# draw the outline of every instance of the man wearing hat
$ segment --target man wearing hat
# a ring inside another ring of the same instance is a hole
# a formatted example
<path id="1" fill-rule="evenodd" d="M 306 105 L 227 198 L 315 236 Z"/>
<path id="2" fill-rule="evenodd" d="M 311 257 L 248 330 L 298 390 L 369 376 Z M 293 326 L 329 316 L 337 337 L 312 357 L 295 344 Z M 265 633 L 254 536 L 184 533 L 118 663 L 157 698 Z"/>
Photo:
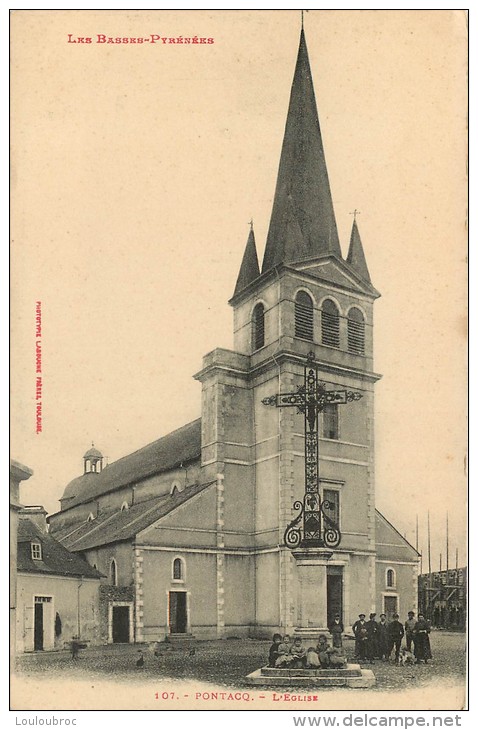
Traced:
<path id="1" fill-rule="evenodd" d="M 355 638 L 355 658 L 365 659 L 367 655 L 367 631 L 365 619 L 365 614 L 361 613 L 359 616 L 359 620 L 353 624 L 352 628 Z"/>
<path id="2" fill-rule="evenodd" d="M 389 642 L 390 654 L 395 647 L 395 663 L 398 664 L 401 644 L 404 633 L 404 629 L 403 625 L 399 621 L 399 615 L 394 613 L 393 617 L 393 621 L 389 625 L 389 634 L 390 644 Z"/>
<path id="3" fill-rule="evenodd" d="M 377 613 L 369 613 L 369 620 L 365 624 L 367 631 L 367 657 L 372 664 L 376 656 L 378 656 L 377 637 L 377 633 L 378 627 L 377 623 L 375 619 Z"/>
<path id="4" fill-rule="evenodd" d="M 386 619 L 386 614 L 381 614 L 379 623 L 377 625 L 377 636 L 378 654 L 379 658 L 384 661 L 388 660 L 390 652 L 389 634 L 388 631 L 389 625 Z"/>
<path id="5" fill-rule="evenodd" d="M 336 613 L 333 620 L 328 627 L 329 632 L 332 636 L 332 643 L 333 647 L 338 648 L 342 648 L 342 634 L 344 630 L 344 627 L 340 617 L 340 614 Z"/>
<path id="6" fill-rule="evenodd" d="M 406 646 L 407 650 L 411 652 L 412 650 L 412 643 L 414 636 L 414 632 L 415 626 L 417 622 L 415 618 L 415 613 L 412 611 L 408 611 L 408 618 L 405 622 L 404 627 L 405 628 Z"/>

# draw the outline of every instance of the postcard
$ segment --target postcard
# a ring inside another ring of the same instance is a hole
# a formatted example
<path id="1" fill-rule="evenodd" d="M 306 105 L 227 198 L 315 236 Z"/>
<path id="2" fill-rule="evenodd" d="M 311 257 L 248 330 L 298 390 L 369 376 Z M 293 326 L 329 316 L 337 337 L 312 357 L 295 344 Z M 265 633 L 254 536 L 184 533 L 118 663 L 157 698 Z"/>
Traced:
<path id="1" fill-rule="evenodd" d="M 11 274 L 11 705 L 14 710 L 272 710 L 320 712 L 460 711 L 466 707 L 467 537 L 467 18 L 465 10 L 90 10 L 15 10 L 11 12 L 12 227 Z"/>

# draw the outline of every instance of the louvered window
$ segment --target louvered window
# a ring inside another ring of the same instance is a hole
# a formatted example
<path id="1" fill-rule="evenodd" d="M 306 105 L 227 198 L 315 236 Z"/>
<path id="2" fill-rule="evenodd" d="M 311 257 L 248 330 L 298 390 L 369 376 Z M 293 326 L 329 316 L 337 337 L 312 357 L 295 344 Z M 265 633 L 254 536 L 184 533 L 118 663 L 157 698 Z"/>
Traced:
<path id="1" fill-rule="evenodd" d="M 322 322 L 321 331 L 323 344 L 338 348 L 340 344 L 339 312 L 333 301 L 327 299 L 323 302 L 322 309 Z"/>
<path id="2" fill-rule="evenodd" d="M 339 413 L 337 404 L 326 404 L 322 413 L 322 437 L 328 439 L 339 440 L 339 426 L 338 413 Z"/>
<path id="3" fill-rule="evenodd" d="M 260 303 L 256 305 L 253 311 L 252 320 L 252 347 L 253 351 L 257 350 L 263 347 L 265 342 L 264 304 Z"/>
<path id="4" fill-rule="evenodd" d="M 313 303 L 311 298 L 305 291 L 298 291 L 295 301 L 295 336 L 308 340 L 313 341 L 313 317 L 314 313 L 313 308 Z"/>
<path id="5" fill-rule="evenodd" d="M 365 351 L 365 328 L 364 317 L 361 311 L 354 307 L 348 312 L 347 327 L 347 334 L 348 350 L 350 353 L 363 355 Z"/>

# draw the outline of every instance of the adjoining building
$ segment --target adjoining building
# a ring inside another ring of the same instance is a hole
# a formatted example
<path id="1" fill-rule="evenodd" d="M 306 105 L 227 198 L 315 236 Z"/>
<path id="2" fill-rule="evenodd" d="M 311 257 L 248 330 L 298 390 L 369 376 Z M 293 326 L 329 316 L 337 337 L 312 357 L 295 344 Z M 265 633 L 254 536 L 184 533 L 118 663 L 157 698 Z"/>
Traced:
<path id="1" fill-rule="evenodd" d="M 231 304 L 234 311 L 234 350 L 217 349 L 207 354 L 196 377 L 202 387 L 202 417 L 103 468 L 103 456 L 94 447 L 84 455 L 84 473 L 64 488 L 60 511 L 50 516 L 51 533 L 71 551 L 108 576 L 108 586 L 101 586 L 101 639 L 111 642 L 158 640 L 169 634 L 194 634 L 197 638 L 270 635 L 273 631 L 320 630 L 337 611 L 349 626 L 361 611 L 393 614 L 417 609 L 418 553 L 375 507 L 374 387 L 380 377 L 373 369 L 373 303 L 380 296 L 371 281 L 357 222 L 353 221 L 347 257 L 343 257 L 338 236 L 304 32 L 301 33 L 269 230 L 261 268 L 251 227 Z M 320 498 L 328 505 L 328 519 L 340 528 L 341 542 L 326 556 L 302 566 L 284 541 L 284 532 L 296 515 L 294 505 L 303 498 L 305 486 L 304 416 L 293 408 L 283 409 L 269 406 L 276 394 L 296 392 L 304 381 L 304 364 L 311 352 L 324 388 L 359 393 L 356 402 L 328 403 L 319 417 Z M 321 609 L 311 613 L 310 595 Z"/>
<path id="2" fill-rule="evenodd" d="M 18 514 L 17 591 L 16 646 L 18 652 L 64 649 L 75 636 L 92 645 L 100 643 L 99 620 L 99 591 L 102 575 L 77 554 L 70 552 L 47 532 L 46 513 L 41 506 L 22 507 Z"/>
<path id="3" fill-rule="evenodd" d="M 420 575 L 418 579 L 418 596 L 419 608 L 430 621 L 434 627 L 452 630 L 466 631 L 467 617 L 467 567 L 439 571 Z"/>
<path id="4" fill-rule="evenodd" d="M 99 620 L 99 594 L 101 574 L 76 553 L 72 553 L 47 532 L 46 513 L 43 507 L 24 507 L 19 511 L 18 532 L 17 598 L 16 644 L 18 652 L 64 649 L 75 636 L 91 645 L 100 643 Z"/>
<path id="5" fill-rule="evenodd" d="M 20 483 L 28 479 L 33 475 L 33 471 L 28 467 L 12 459 L 11 458 L 10 463 L 9 486 L 9 543 L 10 557 L 9 588 L 9 624 L 10 646 L 10 660 L 12 664 L 16 653 L 16 634 L 17 612 L 17 548 L 18 526 L 18 514 L 22 507 L 20 500 Z"/>

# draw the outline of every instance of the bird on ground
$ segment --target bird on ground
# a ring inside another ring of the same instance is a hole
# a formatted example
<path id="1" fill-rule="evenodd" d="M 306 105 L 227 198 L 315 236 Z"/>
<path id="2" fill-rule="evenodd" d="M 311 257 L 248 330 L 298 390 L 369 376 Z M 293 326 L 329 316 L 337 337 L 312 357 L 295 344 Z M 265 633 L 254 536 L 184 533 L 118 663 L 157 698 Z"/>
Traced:
<path id="1" fill-rule="evenodd" d="M 190 649 L 188 653 L 188 656 L 194 656 L 196 652 L 196 647 L 195 649 L 194 647 Z"/>
<path id="2" fill-rule="evenodd" d="M 140 656 L 136 662 L 136 667 L 139 668 L 143 668 L 144 666 L 144 658 L 143 654 L 141 650 L 139 650 Z"/>

